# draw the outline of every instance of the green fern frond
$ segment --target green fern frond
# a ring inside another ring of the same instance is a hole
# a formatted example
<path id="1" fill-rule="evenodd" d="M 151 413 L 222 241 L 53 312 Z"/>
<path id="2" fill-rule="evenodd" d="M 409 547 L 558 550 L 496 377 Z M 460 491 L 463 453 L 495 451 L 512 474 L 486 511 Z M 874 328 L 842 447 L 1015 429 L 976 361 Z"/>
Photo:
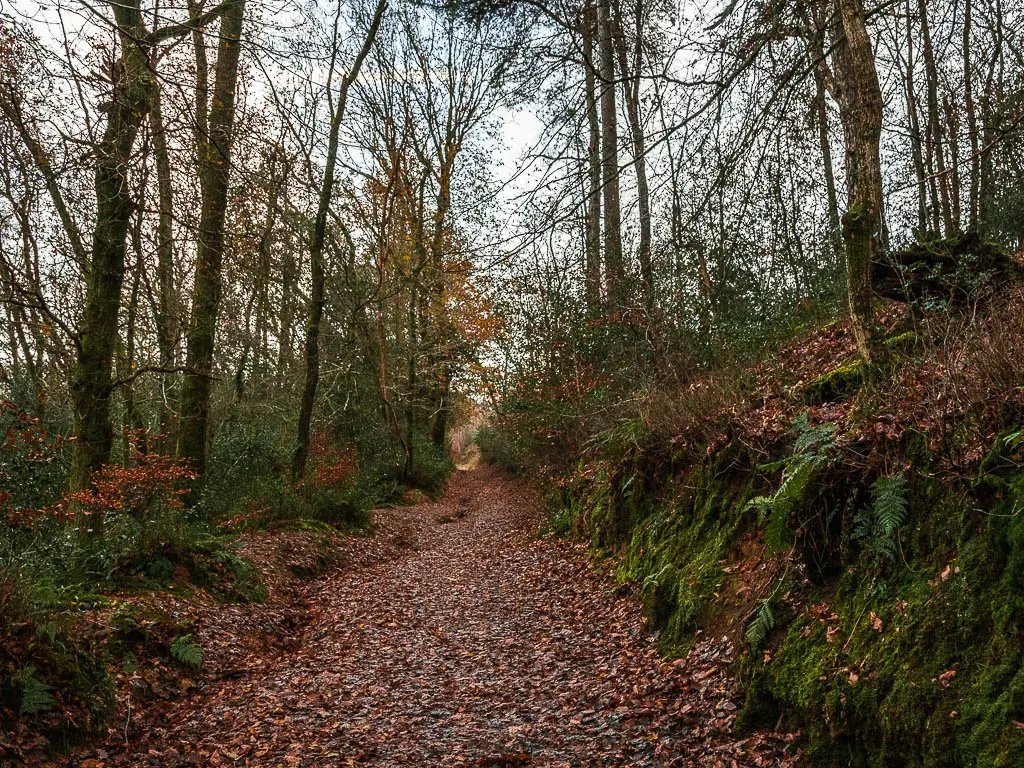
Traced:
<path id="1" fill-rule="evenodd" d="M 761 495 L 750 499 L 744 507 L 744 512 L 753 509 L 757 509 L 759 513 L 759 522 L 763 522 L 765 518 L 771 510 L 774 502 L 774 496 L 765 496 Z"/>
<path id="2" fill-rule="evenodd" d="M 791 432 L 798 434 L 794 447 L 794 451 L 797 455 L 810 453 L 813 448 L 818 453 L 823 453 L 835 446 L 833 435 L 836 429 L 836 424 L 828 423 L 817 426 L 811 425 L 809 421 L 809 411 L 804 411 L 793 420 Z"/>
<path id="3" fill-rule="evenodd" d="M 835 445 L 832 435 L 836 428 L 834 424 L 815 426 L 810 425 L 808 412 L 804 411 L 794 419 L 792 432 L 798 435 L 792 456 L 782 462 L 776 462 L 762 468 L 773 470 L 779 467 L 783 468 L 782 483 L 771 496 L 757 496 L 746 503 L 744 510 L 755 508 L 759 510 L 759 523 L 770 518 L 772 528 L 783 530 L 792 511 L 801 503 L 808 488 L 820 469 L 830 461 L 828 453 Z"/>
<path id="4" fill-rule="evenodd" d="M 203 654 L 202 647 L 196 643 L 192 641 L 192 634 L 187 634 L 177 638 L 172 644 L 170 649 L 172 657 L 182 663 L 198 668 L 202 664 L 203 658 Z"/>
<path id="5" fill-rule="evenodd" d="M 763 601 L 760 605 L 753 619 L 745 632 L 745 638 L 749 645 L 756 650 L 761 647 L 774 627 L 776 622 L 775 618 L 768 601 Z"/>
<path id="6" fill-rule="evenodd" d="M 869 538 L 872 534 L 874 523 L 872 512 L 870 508 L 860 510 L 855 514 L 854 519 L 853 537 L 857 540 L 864 540 Z"/>
<path id="7" fill-rule="evenodd" d="M 19 683 L 21 688 L 20 714 L 24 716 L 52 710 L 56 703 L 51 693 L 52 688 L 38 678 L 36 666 L 28 665 L 21 670 L 14 676 L 15 682 Z"/>
<path id="8" fill-rule="evenodd" d="M 783 483 L 779 490 L 777 496 L 785 499 L 787 504 L 791 506 L 799 501 L 816 472 L 825 461 L 821 456 L 805 454 L 796 459 L 785 474 Z"/>
<path id="9" fill-rule="evenodd" d="M 905 521 L 907 509 L 907 494 L 906 483 L 902 475 L 897 474 L 878 479 L 872 486 L 872 503 L 870 507 L 858 511 L 854 518 L 853 538 L 863 542 L 866 550 L 875 557 L 876 568 L 884 560 L 894 560 L 897 552 L 897 537 L 898 531 Z"/>
<path id="10" fill-rule="evenodd" d="M 906 488 L 906 483 L 901 473 L 881 478 L 874 483 L 872 490 L 874 515 L 883 534 L 888 537 L 892 537 L 903 523 L 907 511 Z"/>

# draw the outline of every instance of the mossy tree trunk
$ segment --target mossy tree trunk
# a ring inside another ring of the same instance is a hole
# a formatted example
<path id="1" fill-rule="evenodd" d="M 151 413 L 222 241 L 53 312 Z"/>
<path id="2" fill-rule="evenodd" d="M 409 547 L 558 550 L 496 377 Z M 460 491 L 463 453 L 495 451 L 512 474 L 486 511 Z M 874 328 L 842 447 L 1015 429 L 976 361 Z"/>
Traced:
<path id="1" fill-rule="evenodd" d="M 876 345 L 873 314 L 873 296 L 870 265 L 883 249 L 884 240 L 883 191 L 880 155 L 883 104 L 875 60 L 865 22 L 865 13 L 861 0 L 836 0 L 837 22 L 834 28 L 835 42 L 835 81 L 845 139 L 848 205 L 842 221 L 847 279 L 848 306 L 854 335 L 861 356 L 869 367 L 874 361 Z"/>
<path id="2" fill-rule="evenodd" d="M 71 492 L 85 490 L 90 486 L 94 473 L 109 461 L 113 438 L 110 421 L 113 357 L 118 338 L 118 318 L 124 279 L 127 238 L 135 206 L 127 176 L 132 150 L 140 127 L 149 109 L 149 94 L 152 77 L 143 43 L 147 36 L 137 0 L 111 3 L 122 50 L 114 69 L 113 94 L 106 112 L 106 124 L 102 138 L 95 152 L 96 222 L 93 235 L 84 312 L 77 336 L 77 359 L 71 384 L 71 394 L 74 407 L 74 436 L 70 475 Z"/>
<path id="3" fill-rule="evenodd" d="M 245 0 L 231 0 L 225 5 L 221 18 L 218 53 L 206 135 L 198 140 L 202 197 L 191 318 L 187 340 L 186 375 L 182 391 L 180 425 L 177 453 L 180 458 L 188 459 L 196 472 L 202 474 L 206 469 L 210 393 L 212 377 L 212 364 L 221 291 L 221 270 L 225 238 L 225 227 L 235 107 L 235 98 L 245 4 Z"/>

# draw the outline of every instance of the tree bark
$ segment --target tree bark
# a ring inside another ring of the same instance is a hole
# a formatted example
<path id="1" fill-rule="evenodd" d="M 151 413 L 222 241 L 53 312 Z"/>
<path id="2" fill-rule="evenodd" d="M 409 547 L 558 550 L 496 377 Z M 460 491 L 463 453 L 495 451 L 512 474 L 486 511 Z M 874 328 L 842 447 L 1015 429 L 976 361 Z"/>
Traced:
<path id="1" fill-rule="evenodd" d="M 278 324 L 278 342 L 277 371 L 278 385 L 283 384 L 286 371 L 291 367 L 293 352 L 292 341 L 295 309 L 294 302 L 298 269 L 296 264 L 291 242 L 286 242 L 282 251 L 281 268 L 281 297 L 280 312 Z"/>
<path id="2" fill-rule="evenodd" d="M 408 322 L 407 382 L 407 399 L 405 415 L 405 436 L 404 440 L 405 454 L 405 462 L 402 472 L 403 480 L 407 482 L 412 478 L 415 459 L 415 449 L 414 432 L 415 424 L 414 403 L 416 399 L 418 387 L 416 361 L 418 354 L 418 330 L 417 326 L 418 308 L 418 270 L 415 268 L 410 271 L 410 286 L 407 318 Z"/>
<path id="3" fill-rule="evenodd" d="M 970 230 L 977 230 L 979 221 L 979 198 L 981 163 L 978 130 L 978 119 L 973 88 L 972 63 L 972 10 L 973 0 L 964 0 L 963 41 L 962 53 L 964 73 L 965 107 L 969 142 L 971 153 L 967 223 L 966 228 Z"/>
<path id="4" fill-rule="evenodd" d="M 988 69 L 980 99 L 982 140 L 983 146 L 989 147 L 995 139 L 998 129 L 997 104 L 1003 93 L 1003 51 L 1004 45 L 1003 10 L 1001 0 L 993 0 L 991 6 L 994 23 L 992 52 L 988 64 Z M 979 174 L 978 211 L 978 228 L 981 233 L 987 233 L 991 226 L 995 194 L 995 162 L 991 150 L 981 153 Z"/>
<path id="5" fill-rule="evenodd" d="M 584 56 L 585 78 L 584 83 L 589 137 L 587 155 L 587 191 L 585 209 L 586 230 L 585 239 L 585 295 L 588 309 L 593 312 L 599 307 L 601 298 L 601 130 L 598 114 L 598 101 L 596 83 L 596 71 L 597 63 L 594 57 L 594 36 L 597 32 L 597 10 L 591 1 L 587 3 L 582 15 L 581 32 Z"/>
<path id="6" fill-rule="evenodd" d="M 646 307 L 652 309 L 655 302 L 655 289 L 651 248 L 652 242 L 651 205 L 646 163 L 646 142 L 640 110 L 640 96 L 642 53 L 643 9 L 642 0 L 638 0 L 636 10 L 635 38 L 632 53 L 632 66 L 629 62 L 625 36 L 623 32 L 619 2 L 615 0 L 615 25 L 619 67 L 632 143 L 634 171 L 636 175 L 639 222 L 638 260 L 640 268 L 641 287 Z"/>
<path id="7" fill-rule="evenodd" d="M 602 135 L 602 164 L 603 186 L 605 273 L 609 302 L 615 307 L 623 307 L 626 302 L 626 285 L 621 236 L 621 219 L 619 179 L 617 117 L 614 66 L 614 28 L 611 10 L 611 0 L 600 0 L 599 38 L 601 91 L 600 96 Z"/>
<path id="8" fill-rule="evenodd" d="M 865 14 L 861 0 L 836 0 L 839 24 L 835 31 L 836 80 L 845 140 L 848 207 L 841 220 L 845 245 L 848 299 L 852 330 L 862 359 L 869 366 L 874 360 L 876 343 L 874 326 L 871 275 L 871 265 L 882 249 L 883 215 L 883 189 L 880 158 L 880 146 L 883 104 L 875 60 L 865 22 Z"/>
<path id="9" fill-rule="evenodd" d="M 156 230 L 157 248 L 157 303 L 155 322 L 160 367 L 166 371 L 176 366 L 176 350 L 178 339 L 177 295 L 174 282 L 173 245 L 173 193 L 170 161 L 161 106 L 161 94 L 159 86 L 154 86 L 149 118 L 158 183 L 158 217 Z M 170 445 L 174 397 L 170 393 L 173 380 L 171 375 L 165 373 L 160 376 L 161 394 L 158 417 L 158 422 L 163 434 L 165 445 Z"/>
<path id="10" fill-rule="evenodd" d="M 945 161 L 943 130 L 939 107 L 938 90 L 938 71 L 931 38 L 927 7 L 927 0 L 918 0 L 918 10 L 921 26 L 926 76 L 928 118 L 928 139 L 931 155 L 934 159 L 938 188 L 938 200 L 934 201 L 940 212 L 945 234 L 949 238 L 955 231 L 951 205 L 949 182 Z"/>
<path id="11" fill-rule="evenodd" d="M 201 140 L 199 149 L 202 196 L 191 320 L 187 341 L 186 374 L 182 394 L 177 455 L 191 463 L 192 469 L 200 475 L 205 472 L 208 449 L 209 406 L 216 328 L 222 289 L 221 278 L 235 108 L 235 99 L 245 5 L 245 0 L 233 0 L 226 7 L 221 18 L 218 53 L 208 121 L 208 136 Z"/>
<path id="12" fill-rule="evenodd" d="M 822 157 L 823 170 L 826 186 L 826 197 L 828 210 L 829 232 L 829 241 L 836 259 L 841 259 L 843 252 L 843 241 L 831 145 L 829 134 L 828 113 L 826 98 L 825 76 L 820 67 L 816 66 L 813 71 L 815 84 L 815 107 L 817 115 L 819 145 Z M 816 50 L 813 55 L 821 55 Z"/>
<path id="13" fill-rule="evenodd" d="M 907 53 L 906 60 L 905 91 L 910 137 L 911 153 L 917 187 L 917 238 L 925 238 L 928 232 L 927 189 L 927 177 L 922 149 L 922 140 L 915 84 L 913 39 L 910 1 L 906 0 L 905 9 L 907 20 L 906 41 Z"/>
<path id="14" fill-rule="evenodd" d="M 133 146 L 141 124 L 148 111 L 151 74 L 146 53 L 137 41 L 146 38 L 138 0 L 123 0 L 111 4 L 122 49 L 121 55 L 114 67 L 114 86 L 103 136 L 96 149 L 95 190 L 97 205 L 85 306 L 77 341 L 77 360 L 70 388 L 74 409 L 74 437 L 70 473 L 71 492 L 89 489 L 94 473 L 109 461 L 112 444 L 110 416 L 111 379 L 113 356 L 118 337 L 118 320 L 125 269 L 126 243 L 131 217 L 135 207 L 127 177 Z M 83 520 L 82 525 L 101 525 Z"/>
<path id="15" fill-rule="evenodd" d="M 203 161 L 201 149 L 208 139 L 209 105 L 209 67 L 205 31 L 202 25 L 191 21 L 190 23 L 196 69 L 196 79 L 194 99 L 194 120 L 193 131 L 197 165 L 201 168 Z M 199 0 L 186 0 L 190 19 L 195 19 L 201 14 L 201 5 Z M 200 172 L 199 181 L 201 188 L 205 181 Z"/>
<path id="16" fill-rule="evenodd" d="M 947 96 L 942 99 L 946 119 L 949 150 L 949 183 L 951 216 L 954 228 L 954 234 L 959 231 L 961 219 L 961 166 L 958 136 L 960 132 L 959 120 L 960 116 L 958 111 Z"/>
<path id="17" fill-rule="evenodd" d="M 358 76 L 360 69 L 374 42 L 387 6 L 387 0 L 379 0 L 374 16 L 362 46 L 349 72 L 342 80 L 337 101 L 332 110 L 325 169 L 319 196 L 318 207 L 310 249 L 311 286 L 310 313 L 307 321 L 304 351 L 305 376 L 298 421 L 298 437 L 291 468 L 293 481 L 298 481 L 304 476 L 308 457 L 312 417 L 319 380 L 319 343 L 325 296 L 325 274 L 323 258 L 328 213 L 332 198 L 341 124 L 345 110 L 349 88 Z"/>

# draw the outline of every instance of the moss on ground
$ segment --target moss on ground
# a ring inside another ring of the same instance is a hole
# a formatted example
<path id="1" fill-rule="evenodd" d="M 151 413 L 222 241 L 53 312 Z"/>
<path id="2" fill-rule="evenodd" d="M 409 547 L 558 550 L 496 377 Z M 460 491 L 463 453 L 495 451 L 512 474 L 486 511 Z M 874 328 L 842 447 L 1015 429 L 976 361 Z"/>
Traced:
<path id="1" fill-rule="evenodd" d="M 809 405 L 818 405 L 823 403 L 844 400 L 859 390 L 864 381 L 863 363 L 858 359 L 853 359 L 807 382 L 803 388 L 803 399 Z"/>
<path id="2" fill-rule="evenodd" d="M 821 549 L 825 536 L 833 562 L 803 581 L 790 600 L 792 610 L 776 612 L 780 620 L 764 654 L 748 648 L 736 665 L 747 698 L 739 726 L 800 728 L 812 765 L 1014 767 L 1024 754 L 1024 598 L 1024 478 L 1014 431 L 998 440 L 978 479 L 939 481 L 923 436 L 909 432 L 897 449 L 906 463 L 906 510 L 891 557 L 881 558 L 854 534 L 857 511 L 869 502 L 872 477 L 862 463 L 839 454 L 789 513 L 787 525 L 800 529 L 797 545 Z M 685 471 L 635 449 L 617 463 L 610 452 L 563 496 L 573 526 L 590 534 L 596 547 L 622 553 L 622 576 L 642 584 L 652 622 L 661 630 L 665 651 L 679 653 L 691 645 L 696 629 L 718 622 L 724 603 L 716 597 L 727 565 L 740 549 L 740 540 L 766 524 L 746 508 L 754 490 L 754 463 L 727 451 Z"/>

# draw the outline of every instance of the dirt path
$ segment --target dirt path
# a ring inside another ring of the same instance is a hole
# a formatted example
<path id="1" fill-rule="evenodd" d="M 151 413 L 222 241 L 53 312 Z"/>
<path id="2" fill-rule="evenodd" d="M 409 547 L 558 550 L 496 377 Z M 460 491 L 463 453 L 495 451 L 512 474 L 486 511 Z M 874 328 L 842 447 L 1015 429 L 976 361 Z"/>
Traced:
<path id="1" fill-rule="evenodd" d="M 764 735 L 740 742 L 728 734 L 737 704 L 722 668 L 729 650 L 704 644 L 683 663 L 663 664 L 643 630 L 637 600 L 612 594 L 609 583 L 591 571 L 582 552 L 562 542 L 536 538 L 542 520 L 527 489 L 490 469 L 458 472 L 443 501 L 377 512 L 375 537 L 349 540 L 345 564 L 310 593 L 315 612 L 296 651 L 235 679 L 222 680 L 173 705 L 126 742 L 115 739 L 89 765 L 423 766 L 428 768 L 495 765 L 576 766 L 777 765 L 782 745 Z"/>

